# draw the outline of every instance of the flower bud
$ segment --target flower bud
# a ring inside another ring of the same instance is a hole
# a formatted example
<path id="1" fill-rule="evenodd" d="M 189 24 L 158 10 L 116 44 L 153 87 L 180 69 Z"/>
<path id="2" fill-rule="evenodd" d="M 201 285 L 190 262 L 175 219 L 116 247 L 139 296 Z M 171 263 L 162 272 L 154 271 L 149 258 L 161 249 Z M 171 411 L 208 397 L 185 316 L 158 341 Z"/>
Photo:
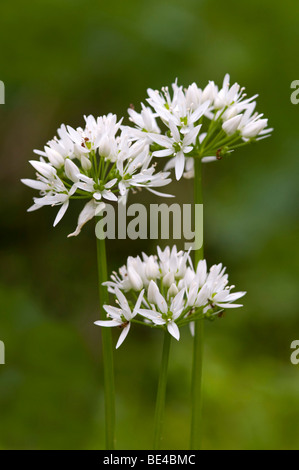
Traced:
<path id="1" fill-rule="evenodd" d="M 111 148 L 110 141 L 108 137 L 106 135 L 102 137 L 98 145 L 98 147 L 99 155 L 107 158 L 110 156 Z"/>
<path id="2" fill-rule="evenodd" d="M 161 313 L 167 313 L 167 306 L 166 302 L 164 298 L 161 294 L 157 285 L 154 281 L 151 280 L 148 288 L 147 297 L 149 302 L 156 305 Z"/>
<path id="3" fill-rule="evenodd" d="M 238 107 L 234 105 L 232 105 L 223 113 L 222 117 L 225 122 L 231 118 L 232 118 L 238 114 Z"/>
<path id="4" fill-rule="evenodd" d="M 150 283 L 148 287 L 147 297 L 149 302 L 153 304 L 155 304 L 156 303 L 157 295 L 159 292 L 159 290 L 155 282 L 154 281 L 150 281 Z"/>
<path id="5" fill-rule="evenodd" d="M 234 134 L 237 131 L 241 121 L 242 117 L 243 116 L 239 114 L 229 119 L 223 123 L 222 127 L 226 134 L 230 136 Z"/>
<path id="6" fill-rule="evenodd" d="M 80 172 L 79 168 L 75 165 L 73 161 L 68 158 L 65 161 L 65 172 L 67 177 L 72 181 L 76 183 L 79 179 Z"/>
<path id="7" fill-rule="evenodd" d="M 177 286 L 176 287 L 175 283 L 172 283 L 167 293 L 167 298 L 169 299 L 171 297 L 175 297 L 178 293 L 179 292 Z"/>
<path id="8" fill-rule="evenodd" d="M 215 156 L 206 156 L 208 157 L 203 157 L 201 161 L 203 162 L 201 163 L 207 163 L 215 161 L 217 161 L 217 157 Z"/>
<path id="9" fill-rule="evenodd" d="M 174 281 L 174 274 L 172 272 L 168 272 L 163 278 L 163 285 L 167 287 L 170 287 L 171 285 Z"/>
<path id="10" fill-rule="evenodd" d="M 213 81 L 210 81 L 209 83 L 204 89 L 202 93 L 202 102 L 206 101 L 208 100 L 213 101 L 217 95 L 217 91 L 218 91 L 217 87 Z"/>
<path id="11" fill-rule="evenodd" d="M 159 269 L 157 265 L 157 264 L 152 256 L 151 256 L 147 259 L 145 269 L 145 273 L 148 279 L 156 279 L 158 276 L 159 278 Z"/>
<path id="12" fill-rule="evenodd" d="M 267 126 L 268 120 L 266 119 L 260 119 L 252 123 L 247 124 L 243 129 L 242 132 L 242 136 L 245 138 L 251 138 L 255 137 Z"/>
<path id="13" fill-rule="evenodd" d="M 207 265 L 206 260 L 200 260 L 198 263 L 196 271 L 196 276 L 198 283 L 200 287 L 203 286 L 206 280 L 207 276 Z"/>
<path id="14" fill-rule="evenodd" d="M 143 283 L 141 278 L 134 268 L 132 266 L 128 266 L 128 277 L 133 289 L 137 291 L 140 291 L 143 287 Z"/>
<path id="15" fill-rule="evenodd" d="M 189 290 L 187 297 L 187 305 L 193 307 L 197 296 L 198 294 L 198 284 L 195 279 L 191 284 Z"/>
<path id="16" fill-rule="evenodd" d="M 55 168 L 59 168 L 63 166 L 64 162 L 64 158 L 55 150 L 50 148 L 51 147 L 45 147 L 45 151 L 50 162 Z"/>
<path id="17" fill-rule="evenodd" d="M 57 173 L 56 169 L 49 163 L 43 162 L 45 161 L 40 161 L 30 160 L 29 162 L 36 170 L 39 173 L 43 176 L 48 179 L 52 179 Z"/>
<path id="18" fill-rule="evenodd" d="M 188 88 L 186 92 L 186 98 L 187 106 L 193 108 L 191 107 L 198 106 L 201 102 L 202 94 L 202 90 L 197 87 L 196 83 L 192 83 Z"/>
<path id="19" fill-rule="evenodd" d="M 86 171 L 90 170 L 92 166 L 91 162 L 86 156 L 82 155 L 81 158 L 81 162 L 82 168 Z"/>
<path id="20" fill-rule="evenodd" d="M 193 304 L 197 307 L 200 307 L 206 304 L 207 300 L 208 301 L 210 290 L 207 284 L 205 284 L 201 289 L 199 292 L 199 293 L 196 298 L 195 304 Z"/>

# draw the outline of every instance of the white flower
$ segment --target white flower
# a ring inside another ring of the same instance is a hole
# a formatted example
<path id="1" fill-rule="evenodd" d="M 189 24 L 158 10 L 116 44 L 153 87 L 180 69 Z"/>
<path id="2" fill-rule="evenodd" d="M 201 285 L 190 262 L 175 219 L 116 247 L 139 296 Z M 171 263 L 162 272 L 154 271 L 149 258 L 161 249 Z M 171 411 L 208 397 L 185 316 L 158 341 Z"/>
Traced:
<path id="1" fill-rule="evenodd" d="M 159 157 L 172 156 L 174 157 L 175 171 L 177 181 L 182 177 L 184 171 L 185 163 L 185 154 L 190 153 L 193 149 L 193 145 L 196 139 L 200 129 L 201 125 L 195 127 L 182 137 L 179 130 L 175 124 L 171 120 L 169 123 L 169 127 L 171 131 L 171 137 L 156 135 L 152 134 L 151 136 L 154 142 L 155 142 L 165 149 L 153 152 L 153 156 Z"/>
<path id="2" fill-rule="evenodd" d="M 163 125 L 167 127 L 166 132 L 149 132 L 141 127 L 144 123 L 139 115 L 132 111 L 129 112 L 134 118 L 137 127 L 134 139 L 144 139 L 144 134 L 154 157 L 164 157 L 169 158 L 164 170 L 175 169 L 176 180 L 183 176 L 188 179 L 194 177 L 194 162 L 193 157 L 199 158 L 204 162 L 210 162 L 218 160 L 231 152 L 242 143 L 267 137 L 273 129 L 266 129 L 267 119 L 261 119 L 262 115 L 252 114 L 255 104 L 254 100 L 257 95 L 247 98 L 243 88 L 236 82 L 230 87 L 230 77 L 227 73 L 219 90 L 212 80 L 202 89 L 195 83 L 184 89 L 175 82 L 172 86 L 172 94 L 167 87 L 163 87 L 161 92 L 157 90 L 148 89 L 148 102 L 154 111 L 152 115 L 156 121 L 159 117 Z M 207 132 L 201 132 L 203 124 Z"/>
<path id="3" fill-rule="evenodd" d="M 233 104 L 237 103 L 245 96 L 243 92 L 244 92 L 244 88 L 241 88 L 240 85 L 236 83 L 230 87 L 230 77 L 227 73 L 224 78 L 222 87 L 217 94 L 214 99 L 214 107 L 217 109 L 221 109 L 232 105 Z"/>
<path id="4" fill-rule="evenodd" d="M 40 191 L 41 198 L 34 198 L 34 204 L 28 209 L 28 213 L 34 211 L 46 205 L 56 206 L 57 205 L 61 205 L 61 207 L 57 214 L 53 224 L 53 227 L 57 225 L 64 215 L 69 205 L 69 199 L 72 197 L 76 190 L 75 184 L 69 189 L 65 186 L 63 182 L 57 175 L 57 170 L 48 163 L 35 161 L 29 161 L 37 171 L 37 180 L 25 179 L 20 180 L 22 183 L 32 188 Z"/>
<path id="5" fill-rule="evenodd" d="M 113 141 L 114 138 L 121 125 L 121 120 L 117 123 L 117 116 L 110 113 L 109 115 L 96 118 L 92 115 L 84 116 L 85 122 L 86 124 L 84 128 L 78 127 L 75 131 L 71 126 L 67 126 L 68 135 L 71 141 L 74 143 L 75 149 L 79 154 L 88 154 L 92 151 L 96 151 L 99 147 L 104 137 L 107 137 L 108 142 Z"/>
<path id="6" fill-rule="evenodd" d="M 223 268 L 221 262 L 220 264 L 212 266 L 209 273 L 207 277 L 206 284 L 208 291 L 208 296 L 210 304 L 215 305 L 219 307 L 226 308 L 237 308 L 243 306 L 240 304 L 233 304 L 233 302 L 244 296 L 246 292 L 229 293 L 234 286 L 228 287 L 228 276 L 225 272 L 226 268 Z"/>
<path id="7" fill-rule="evenodd" d="M 268 121 L 267 119 L 260 119 L 258 120 L 250 123 L 245 126 L 242 130 L 242 136 L 246 139 L 255 137 L 258 135 L 266 128 Z"/>
<path id="8" fill-rule="evenodd" d="M 126 298 L 120 290 L 116 289 L 115 293 L 117 298 L 117 303 L 119 304 L 119 308 L 111 306 L 105 305 L 103 307 L 107 313 L 107 317 L 112 320 L 101 321 L 101 320 L 93 322 L 99 326 L 109 327 L 113 327 L 117 326 L 122 328 L 122 331 L 119 337 L 118 341 L 116 345 L 116 349 L 121 345 L 127 336 L 129 332 L 131 324 L 131 320 L 135 317 L 140 307 L 142 300 L 144 291 L 141 291 L 132 312 L 130 308 Z"/>
<path id="9" fill-rule="evenodd" d="M 226 308 L 236 308 L 242 305 L 232 303 L 243 296 L 245 292 L 230 293 L 234 286 L 228 286 L 228 276 L 221 264 L 215 265 L 208 271 L 206 261 L 202 260 L 198 263 L 195 271 L 188 252 L 178 251 L 175 245 L 173 248 L 167 247 L 163 250 L 157 247 L 157 256 L 142 254 L 142 257 L 128 257 L 127 264 L 119 269 L 119 275 L 115 272 L 111 275 L 111 280 L 103 283 L 115 297 L 118 303 L 119 291 L 124 292 L 128 300 L 131 296 L 136 299 L 136 291 L 143 291 L 142 303 L 134 311 L 139 323 L 143 323 L 146 326 L 165 329 L 179 341 L 180 335 L 180 327 L 186 324 L 191 324 L 204 318 L 212 319 Z"/>
<path id="10" fill-rule="evenodd" d="M 245 141 L 252 138 L 256 138 L 259 135 L 265 135 L 271 132 L 273 129 L 266 129 L 268 121 L 267 119 L 262 119 L 263 115 L 256 112 L 254 112 L 256 106 L 256 102 L 252 102 L 246 107 L 245 111 L 241 116 L 240 122 L 238 126 L 238 130 L 240 131 L 241 135 Z"/>
<path id="11" fill-rule="evenodd" d="M 178 94 L 182 87 L 178 87 L 176 82 L 172 84 L 173 93 L 173 97 L 171 98 L 168 87 L 162 87 L 162 93 L 157 90 L 153 90 L 149 88 L 147 91 L 149 97 L 147 100 L 149 104 L 153 107 L 157 114 L 166 125 L 169 122 L 172 112 L 176 109 L 178 101 Z"/>
<path id="12" fill-rule="evenodd" d="M 58 151 L 53 148 L 49 146 L 45 146 L 44 148 L 44 152 L 38 150 L 34 150 L 35 153 L 42 156 L 46 157 L 49 161 L 52 166 L 58 169 L 62 167 L 64 164 L 64 157 Z"/>
<path id="13" fill-rule="evenodd" d="M 128 256 L 127 263 L 119 269 L 119 275 L 115 272 L 111 275 L 111 280 L 103 283 L 109 287 L 109 292 L 114 292 L 115 287 L 125 291 L 134 290 L 138 290 L 148 286 L 151 280 L 162 279 L 164 287 L 169 287 L 174 283 L 184 278 L 187 268 L 189 257 L 188 253 L 183 251 L 178 251 L 175 245 L 171 250 L 168 246 L 163 251 L 157 246 L 157 256 L 147 256 L 144 252 L 142 255 L 142 260 L 139 256 L 135 257 Z M 142 281 L 142 286 L 138 278 L 138 289 L 136 289 L 137 284 L 132 283 L 132 275 L 129 277 L 129 271 L 137 274 Z"/>
<path id="14" fill-rule="evenodd" d="M 127 129 L 122 129 L 118 136 L 122 120 L 118 121 L 116 115 L 110 114 L 96 118 L 90 115 L 85 117 L 85 127 L 75 129 L 69 126 L 62 125 L 58 130 L 58 137 L 48 142 L 43 151 L 35 151 L 40 157 L 40 161 L 29 161 L 37 172 L 36 179 L 22 179 L 23 183 L 40 192 L 40 198 L 34 198 L 34 204 L 28 211 L 35 210 L 45 205 L 62 205 L 53 225 L 59 222 L 69 206 L 69 201 L 74 198 L 88 200 L 79 216 L 77 228 L 70 236 L 78 235 L 85 223 L 96 215 L 100 214 L 105 206 L 101 201 L 105 200 L 117 202 L 122 202 L 126 200 L 130 190 L 145 188 L 158 195 L 169 197 L 169 195 L 157 192 L 155 188 L 162 187 L 170 183 L 169 173 L 163 172 L 155 173 L 155 166 L 150 164 L 152 156 L 149 150 L 149 145 L 143 140 L 138 139 L 134 143 Z M 143 109 L 143 118 L 147 121 L 151 119 L 150 110 Z"/>
<path id="15" fill-rule="evenodd" d="M 166 300 L 160 292 L 157 285 L 154 281 L 151 281 L 149 285 L 147 294 L 147 298 L 149 302 L 155 309 L 139 309 L 138 313 L 140 314 L 149 320 L 153 321 L 156 325 L 161 325 L 165 324 L 169 333 L 176 339 L 179 340 L 180 336 L 179 328 L 175 322 L 179 317 L 183 311 L 185 306 L 184 297 L 184 290 L 181 290 L 172 300 L 170 306 L 168 306 L 168 302 Z"/>
<path id="16" fill-rule="evenodd" d="M 172 86 L 173 92 L 172 98 L 167 87 L 162 88 L 162 93 L 148 88 L 148 103 L 155 109 L 155 116 L 159 117 L 169 130 L 166 135 L 160 135 L 155 132 L 149 132 L 147 137 L 150 137 L 154 143 L 160 145 L 161 149 L 153 151 L 153 157 L 171 157 L 174 161 L 169 164 L 169 168 L 175 167 L 176 179 L 180 179 L 183 174 L 185 165 L 185 156 L 193 150 L 201 127 L 199 121 L 207 112 L 210 105 L 210 100 L 206 99 L 202 100 L 202 93 L 194 83 L 184 92 L 182 87 L 175 82 Z M 186 170 L 190 174 L 191 168 Z"/>
<path id="17" fill-rule="evenodd" d="M 162 251 L 158 245 L 157 249 L 158 257 L 160 261 L 160 267 L 162 275 L 163 276 L 170 273 L 174 276 L 175 279 L 179 279 L 183 278 L 186 272 L 189 259 L 189 253 L 182 251 L 177 251 L 176 245 L 174 245 L 171 250 L 169 246 Z"/>
<path id="18" fill-rule="evenodd" d="M 112 201 L 117 201 L 117 197 L 112 191 L 113 186 L 117 183 L 117 178 L 113 178 L 113 179 L 104 184 L 99 180 L 96 183 L 93 179 L 82 174 L 79 175 L 79 180 L 76 184 L 77 188 L 81 189 L 81 190 L 86 192 L 92 194 L 93 198 L 98 201 L 103 198 Z"/>
<path id="19" fill-rule="evenodd" d="M 159 193 L 151 188 L 156 187 L 162 187 L 170 183 L 171 180 L 168 177 L 169 173 L 163 172 L 155 173 L 155 169 L 154 166 L 148 167 L 150 160 L 148 149 L 144 149 L 137 157 L 133 158 L 132 157 L 127 160 L 118 159 L 117 164 L 117 169 L 119 174 L 120 180 L 118 184 L 120 193 L 122 196 L 126 194 L 128 188 L 141 188 L 143 187 L 156 194 L 167 197 L 171 197 L 167 194 Z"/>
<path id="20" fill-rule="evenodd" d="M 130 121 L 134 123 L 140 132 L 136 134 L 135 131 L 136 129 L 129 128 L 130 132 L 141 138 L 143 137 L 146 138 L 146 133 L 161 133 L 160 129 L 157 124 L 156 120 L 157 114 L 152 112 L 151 108 L 147 107 L 142 103 L 141 104 L 142 109 L 141 113 L 137 113 L 134 109 L 130 108 L 128 109 L 128 113 L 130 117 Z"/>
<path id="21" fill-rule="evenodd" d="M 47 158 L 53 167 L 59 168 L 62 166 L 64 161 L 67 157 L 72 158 L 74 157 L 74 145 L 67 133 L 66 127 L 63 125 L 57 130 L 59 138 L 55 137 L 52 141 L 51 139 L 44 148 L 44 151 L 34 150 L 37 155 Z"/>

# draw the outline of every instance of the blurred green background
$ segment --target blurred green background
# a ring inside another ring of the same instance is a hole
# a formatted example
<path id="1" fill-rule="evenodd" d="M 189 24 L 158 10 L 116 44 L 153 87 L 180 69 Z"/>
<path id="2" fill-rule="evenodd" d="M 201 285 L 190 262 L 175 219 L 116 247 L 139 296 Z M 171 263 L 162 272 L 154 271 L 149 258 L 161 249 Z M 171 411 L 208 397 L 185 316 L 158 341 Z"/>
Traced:
<path id="1" fill-rule="evenodd" d="M 25 2 L 2 0 L 0 9 L 1 67 L 0 78 L 6 84 L 6 104 L 0 106 L 1 218 L 0 338 L 6 344 L 6 365 L 0 365 L 0 449 L 95 449 L 104 447 L 103 395 L 100 330 L 92 324 L 99 316 L 94 230 L 90 222 L 78 238 L 65 238 L 75 227 L 80 205 L 74 204 L 57 228 L 51 228 L 57 210 L 47 208 L 27 215 L 34 191 L 20 184 L 19 179 L 34 176 L 28 161 L 34 148 L 41 149 L 63 121 L 75 127 L 82 124 L 84 114 L 125 113 L 129 104 L 145 100 L 147 87 L 159 88 L 173 82 L 176 77 L 186 86 L 194 81 L 203 86 L 211 79 L 220 85 L 226 71 L 247 90 L 248 95 L 259 93 L 258 110 L 264 113 L 275 130 L 271 138 L 240 150 L 222 161 L 204 166 L 205 230 L 205 251 L 209 264 L 221 261 L 227 266 L 231 282 L 247 292 L 244 309 L 228 312 L 224 318 L 206 326 L 204 373 L 204 449 L 299 449 L 299 367 L 290 363 L 290 342 L 299 338 L 298 291 L 298 217 L 299 107 L 290 103 L 291 81 L 299 79 L 298 38 L 299 11 L 295 1 L 254 0 L 248 3 L 231 0 L 109 1 L 50 0 Z M 161 333 L 135 328 L 124 345 L 115 354 L 117 397 L 117 448 L 122 449 L 149 449 L 152 441 L 152 422 L 161 349 Z M 188 328 L 179 343 L 173 342 L 170 365 L 164 443 L 166 449 L 187 449 L 189 441 L 191 341 Z M 155 251 L 154 243 L 140 240 L 136 242 L 108 242 L 110 270 L 123 264 L 128 255 Z M 185 181 L 170 188 L 181 203 L 192 201 L 192 183 Z M 158 202 L 154 195 L 146 194 L 147 202 Z"/>

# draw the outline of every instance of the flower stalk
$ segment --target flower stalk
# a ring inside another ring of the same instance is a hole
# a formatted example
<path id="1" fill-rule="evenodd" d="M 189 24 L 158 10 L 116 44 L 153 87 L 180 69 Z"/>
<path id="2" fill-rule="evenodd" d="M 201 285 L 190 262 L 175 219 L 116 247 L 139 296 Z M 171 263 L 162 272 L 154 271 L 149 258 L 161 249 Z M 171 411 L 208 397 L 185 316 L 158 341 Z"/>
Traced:
<path id="1" fill-rule="evenodd" d="M 158 450 L 161 448 L 161 444 L 163 428 L 165 409 L 166 392 L 167 382 L 167 376 L 169 357 L 170 348 L 171 340 L 171 335 L 168 334 L 167 330 L 165 330 L 164 335 L 164 339 L 162 356 L 160 373 L 159 378 L 157 395 L 156 404 L 155 416 L 154 439 L 154 450 Z"/>
<path id="2" fill-rule="evenodd" d="M 191 450 L 199 450 L 201 446 L 201 429 L 202 425 L 201 421 L 202 405 L 202 374 L 203 352 L 204 328 L 204 322 L 201 320 L 195 322 L 194 329 L 193 357 L 191 391 L 191 404 L 192 408 L 191 415 L 191 423 L 190 446 Z M 203 204 L 201 173 L 201 161 L 199 158 L 195 158 L 194 165 L 194 170 L 195 174 L 194 181 L 194 204 Z M 203 244 L 200 249 L 195 251 L 195 266 L 197 266 L 198 262 L 203 259 Z"/>
<path id="3" fill-rule="evenodd" d="M 112 339 L 111 330 L 103 327 L 102 332 L 102 352 L 104 376 L 105 415 L 105 433 L 106 450 L 114 450 L 115 446 L 115 397 L 114 374 Z M 107 289 L 103 286 L 103 282 L 107 281 L 107 267 L 106 252 L 105 239 L 101 239 L 97 237 L 97 260 L 98 274 L 99 296 L 101 318 L 105 319 L 105 313 L 102 306 L 109 301 L 109 295 Z M 100 217 L 97 217 L 96 221 L 100 221 Z"/>

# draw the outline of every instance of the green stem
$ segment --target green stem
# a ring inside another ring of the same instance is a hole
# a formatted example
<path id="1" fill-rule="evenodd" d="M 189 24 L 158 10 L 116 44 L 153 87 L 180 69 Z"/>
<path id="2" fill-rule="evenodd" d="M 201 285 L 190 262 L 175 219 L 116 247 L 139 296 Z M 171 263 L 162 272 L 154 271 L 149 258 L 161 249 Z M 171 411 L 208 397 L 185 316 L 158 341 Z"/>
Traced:
<path id="1" fill-rule="evenodd" d="M 191 422 L 191 450 L 200 449 L 201 443 L 202 425 L 201 421 L 202 399 L 202 371 L 203 349 L 204 320 L 195 320 L 195 326 L 193 350 L 193 356 L 191 394 L 192 411 Z M 194 185 L 194 204 L 203 204 L 201 177 L 201 159 L 194 159 L 195 170 Z M 203 258 L 203 245 L 200 249 L 195 251 L 195 270 L 198 262 Z"/>
<path id="2" fill-rule="evenodd" d="M 167 380 L 167 375 L 169 355 L 171 340 L 171 336 L 167 330 L 165 330 L 161 365 L 158 388 L 156 403 L 155 419 L 154 440 L 154 450 L 160 449 L 162 434 L 164 418 L 165 401 Z"/>
<path id="3" fill-rule="evenodd" d="M 115 401 L 114 378 L 113 356 L 111 328 L 101 328 L 102 340 L 102 352 L 103 358 L 104 380 L 105 408 L 106 448 L 108 450 L 114 450 L 115 444 L 114 430 L 115 428 Z M 105 239 L 102 240 L 97 237 L 97 259 L 98 273 L 99 291 L 100 305 L 101 319 L 106 319 L 105 314 L 103 309 L 103 305 L 109 302 L 109 297 L 107 288 L 101 284 L 107 280 L 107 267 L 106 252 Z M 96 220 L 99 221 L 101 217 L 97 217 Z"/>

